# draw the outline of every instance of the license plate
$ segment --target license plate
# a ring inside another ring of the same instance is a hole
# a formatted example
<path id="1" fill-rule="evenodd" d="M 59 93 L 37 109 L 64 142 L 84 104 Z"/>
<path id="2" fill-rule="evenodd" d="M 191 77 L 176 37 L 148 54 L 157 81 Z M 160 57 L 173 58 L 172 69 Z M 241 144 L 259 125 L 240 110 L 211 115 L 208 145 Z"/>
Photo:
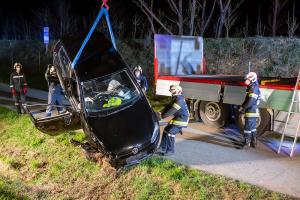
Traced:
<path id="1" fill-rule="evenodd" d="M 128 164 L 134 162 L 135 160 L 135 162 L 140 160 L 147 156 L 147 153 L 146 152 L 142 152 L 136 155 L 134 155 L 126 159 L 126 163 Z"/>

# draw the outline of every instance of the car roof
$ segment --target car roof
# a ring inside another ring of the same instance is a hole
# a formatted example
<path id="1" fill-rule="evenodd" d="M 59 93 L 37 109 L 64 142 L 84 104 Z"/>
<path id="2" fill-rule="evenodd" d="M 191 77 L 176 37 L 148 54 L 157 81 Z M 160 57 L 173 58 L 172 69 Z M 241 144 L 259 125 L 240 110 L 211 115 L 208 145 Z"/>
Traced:
<path id="1" fill-rule="evenodd" d="M 92 35 L 90 39 L 87 43 L 77 63 L 75 72 L 76 71 L 78 78 L 82 81 L 89 80 L 98 77 L 106 75 L 123 69 L 128 68 L 126 64 L 118 52 L 114 48 L 112 43 L 103 32 L 95 31 Z M 88 32 L 84 32 L 82 33 L 71 34 L 64 37 L 60 40 L 60 44 L 64 47 L 70 59 L 73 61 L 82 44 Z"/>

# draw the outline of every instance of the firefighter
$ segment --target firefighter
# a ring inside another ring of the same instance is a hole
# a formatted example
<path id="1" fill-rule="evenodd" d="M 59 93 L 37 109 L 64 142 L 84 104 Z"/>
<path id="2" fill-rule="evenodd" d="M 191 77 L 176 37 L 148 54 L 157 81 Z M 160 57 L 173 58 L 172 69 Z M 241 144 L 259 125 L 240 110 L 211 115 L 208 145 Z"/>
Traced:
<path id="1" fill-rule="evenodd" d="M 142 88 L 145 93 L 148 89 L 148 83 L 146 78 L 142 73 L 142 68 L 140 66 L 136 66 L 138 67 L 135 67 L 133 71 L 137 81 Z"/>
<path id="2" fill-rule="evenodd" d="M 60 84 L 59 77 L 57 71 L 57 69 L 52 65 L 48 65 L 48 67 L 45 74 L 45 77 L 48 83 L 49 88 L 48 99 L 48 107 L 46 111 L 46 117 L 50 117 L 54 108 L 55 105 L 57 105 L 57 110 L 59 113 L 60 114 L 64 113 L 65 111 L 62 106 L 62 95 L 61 97 L 62 92 L 62 88 Z"/>
<path id="3" fill-rule="evenodd" d="M 10 76 L 10 86 L 11 90 L 14 100 L 17 111 L 20 114 L 22 114 L 22 109 L 24 113 L 25 112 L 23 106 L 24 105 L 25 105 L 26 100 L 27 88 L 27 84 L 25 75 L 24 75 L 21 63 L 15 63 L 14 66 L 14 71 Z"/>
<path id="4" fill-rule="evenodd" d="M 246 97 L 242 105 L 239 110 L 240 112 L 245 114 L 245 122 L 244 131 L 245 143 L 245 147 L 251 147 L 255 148 L 256 146 L 257 141 L 256 134 L 257 132 L 256 127 L 256 123 L 259 116 L 259 109 L 258 107 L 260 103 L 260 93 L 259 86 L 257 78 L 257 74 L 255 72 L 252 72 L 248 73 L 245 79 L 245 84 L 247 85 L 246 96 Z"/>
<path id="5" fill-rule="evenodd" d="M 173 118 L 168 124 L 165 128 L 163 134 L 160 146 L 157 151 L 157 154 L 164 155 L 171 155 L 175 153 L 175 138 L 177 133 L 182 133 L 182 128 L 186 128 L 188 126 L 189 116 L 189 112 L 188 107 L 183 96 L 182 95 L 182 88 L 178 85 L 172 85 L 171 84 L 169 92 L 170 91 L 172 95 L 172 101 L 165 107 L 161 113 L 158 114 L 162 116 L 159 118 L 166 118 L 170 116 L 174 116 Z"/>

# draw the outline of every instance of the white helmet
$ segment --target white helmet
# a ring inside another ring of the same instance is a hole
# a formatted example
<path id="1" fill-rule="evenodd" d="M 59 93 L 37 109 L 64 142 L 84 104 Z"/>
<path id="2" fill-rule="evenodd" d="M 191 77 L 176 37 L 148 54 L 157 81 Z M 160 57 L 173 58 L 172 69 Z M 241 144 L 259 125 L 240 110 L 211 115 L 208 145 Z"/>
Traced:
<path id="1" fill-rule="evenodd" d="M 178 85 L 171 85 L 170 88 L 170 90 L 169 90 L 172 94 L 173 95 L 178 95 L 182 94 L 182 87 Z M 176 91 L 174 93 L 171 91 Z"/>
<path id="2" fill-rule="evenodd" d="M 108 91 L 113 91 L 117 89 L 121 86 L 120 82 L 119 82 L 115 80 L 111 80 L 109 83 L 107 90 Z"/>
<path id="3" fill-rule="evenodd" d="M 16 62 L 13 67 L 15 71 L 16 69 L 16 67 L 20 67 L 22 69 L 23 68 L 21 63 Z"/>
<path id="4" fill-rule="evenodd" d="M 252 83 L 256 82 L 257 80 L 257 74 L 254 72 L 250 72 L 246 75 L 246 79 L 247 79 Z"/>
<path id="5" fill-rule="evenodd" d="M 138 71 L 140 71 L 141 75 L 142 73 L 142 69 L 140 65 L 139 65 L 135 67 L 134 66 L 133 72 Z"/>

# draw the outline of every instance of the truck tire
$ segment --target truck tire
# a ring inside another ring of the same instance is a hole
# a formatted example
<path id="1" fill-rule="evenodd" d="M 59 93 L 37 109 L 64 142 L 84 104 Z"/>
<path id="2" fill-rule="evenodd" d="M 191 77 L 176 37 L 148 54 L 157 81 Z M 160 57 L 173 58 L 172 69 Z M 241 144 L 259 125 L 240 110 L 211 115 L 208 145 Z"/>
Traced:
<path id="1" fill-rule="evenodd" d="M 229 116 L 229 106 L 226 104 L 216 102 L 202 101 L 200 103 L 199 110 L 199 114 L 204 123 L 211 126 L 218 127 L 218 128 L 222 127 L 228 122 Z"/>
<path id="2" fill-rule="evenodd" d="M 270 114 L 267 109 L 260 108 L 260 117 L 258 118 L 257 125 L 257 136 L 262 136 L 265 132 L 265 131 L 269 130 L 271 122 L 271 118 Z M 245 121 L 244 118 L 244 114 L 239 114 L 241 113 L 237 114 L 237 120 L 236 122 L 242 133 L 243 133 Z"/>

